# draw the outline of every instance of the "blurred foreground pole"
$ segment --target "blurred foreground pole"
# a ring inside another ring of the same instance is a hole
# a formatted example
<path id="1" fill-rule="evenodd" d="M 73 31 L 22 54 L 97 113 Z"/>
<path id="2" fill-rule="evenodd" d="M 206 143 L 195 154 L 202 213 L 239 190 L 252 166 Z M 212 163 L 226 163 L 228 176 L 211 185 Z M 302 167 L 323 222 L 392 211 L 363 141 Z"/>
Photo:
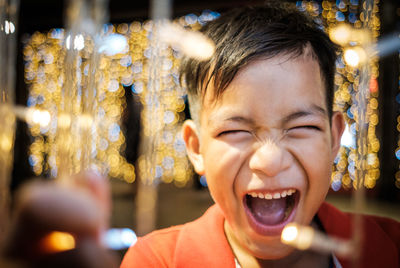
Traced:
<path id="1" fill-rule="evenodd" d="M 108 17 L 106 10 L 108 0 L 69 0 L 67 5 L 65 27 L 66 25 L 65 48 L 65 56 L 63 64 L 64 82 L 61 94 L 61 101 L 57 111 L 57 131 L 53 150 L 55 151 L 58 170 L 53 174 L 62 180 L 69 179 L 71 175 L 91 169 L 104 173 L 100 165 L 96 165 L 96 155 L 92 153 L 95 149 L 99 125 L 99 121 L 97 117 L 98 101 L 96 96 L 100 95 L 99 81 L 101 80 L 101 73 L 99 69 L 99 62 L 102 55 L 99 50 L 102 28 Z M 82 60 L 87 62 L 87 76 L 82 74 L 81 65 Z"/>
<path id="2" fill-rule="evenodd" d="M 13 158 L 13 150 L 15 130 L 15 117 L 13 113 L 15 82 L 15 64 L 17 25 L 17 19 L 19 7 L 19 0 L 0 0 L 0 85 L 0 240 L 4 237 L 4 233 L 7 227 L 9 217 L 10 189 L 10 176 Z"/>
<path id="3" fill-rule="evenodd" d="M 356 213 L 354 218 L 353 235 L 353 267 L 359 267 L 359 260 L 362 248 L 363 233 L 363 219 L 361 214 L 364 212 L 365 202 L 365 179 L 367 168 L 368 142 L 368 137 L 369 117 L 367 111 L 367 106 L 370 93 L 370 55 L 367 55 L 365 62 L 361 63 L 360 67 L 359 82 L 358 90 L 355 97 L 355 101 L 357 102 L 357 115 L 356 122 L 358 131 L 356 136 L 357 142 L 357 149 L 356 174 L 353 185 L 354 189 L 353 197 L 354 209 Z M 363 8 L 362 12 L 364 15 L 363 27 L 366 33 L 373 34 L 371 33 L 372 25 L 372 14 L 374 6 L 374 0 L 365 0 L 363 3 Z M 369 46 L 372 41 L 372 36 L 368 36 L 366 44 L 359 44 L 364 47 Z"/>
<path id="4" fill-rule="evenodd" d="M 156 159 L 158 143 L 162 132 L 162 126 L 163 118 L 160 118 L 159 106 L 161 105 L 159 98 L 162 87 L 161 74 L 162 62 L 162 43 L 160 40 L 158 31 L 161 24 L 170 19 L 171 9 L 171 0 L 152 0 L 150 8 L 153 25 L 150 41 L 150 56 L 148 68 L 148 75 L 149 74 L 147 87 L 149 92 L 149 96 L 143 108 L 142 115 L 142 128 L 140 151 L 140 155 L 142 155 L 144 160 L 142 165 L 139 165 L 139 182 L 137 198 L 137 213 L 136 217 L 137 221 L 137 234 L 142 235 L 147 234 L 156 228 L 158 184 L 160 183 L 160 176 L 157 171 L 157 163 Z"/>

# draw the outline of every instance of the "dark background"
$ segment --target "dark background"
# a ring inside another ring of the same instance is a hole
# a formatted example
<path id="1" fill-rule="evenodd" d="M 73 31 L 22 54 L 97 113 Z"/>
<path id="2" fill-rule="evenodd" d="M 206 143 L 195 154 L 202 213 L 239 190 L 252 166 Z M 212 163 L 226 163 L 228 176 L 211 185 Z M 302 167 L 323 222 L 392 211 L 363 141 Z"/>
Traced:
<path id="1" fill-rule="evenodd" d="M 375 209 L 371 213 L 379 213 L 386 209 L 390 215 L 396 215 L 400 218 L 400 189 L 395 187 L 395 174 L 399 169 L 400 161 L 394 156 L 399 133 L 396 128 L 397 124 L 397 118 L 400 113 L 400 104 L 394 100 L 400 92 L 399 77 L 399 53 L 380 59 L 379 66 L 379 91 L 379 124 L 376 130 L 381 146 L 379 154 L 380 162 L 380 177 L 375 188 L 368 191 L 368 195 L 373 198 L 375 203 L 368 204 L 370 210 L 376 204 Z M 22 39 L 36 31 L 45 32 L 53 28 L 62 28 L 64 24 L 64 9 L 67 1 L 49 0 L 21 0 L 18 26 L 16 102 L 21 105 L 26 106 L 28 91 L 24 79 L 24 73 L 22 54 Z M 157 228 L 165 227 L 197 218 L 212 202 L 207 192 L 195 179 L 193 185 L 184 190 L 178 189 L 171 184 L 160 184 L 159 189 Z M 113 185 L 113 213 L 112 226 L 135 228 L 135 213 L 134 200 L 136 193 L 137 183 L 130 185 L 118 180 L 112 180 Z M 173 0 L 172 16 L 177 17 L 192 13 L 198 14 L 207 9 L 219 12 L 238 6 L 252 4 L 261 4 L 265 0 Z M 31 178 L 33 173 L 28 162 L 27 149 L 30 143 L 26 124 L 19 121 L 17 125 L 12 182 L 12 190 L 16 189 L 21 183 Z M 129 23 L 133 21 L 144 21 L 150 16 L 149 1 L 139 0 L 109 0 L 109 23 Z M 140 105 L 135 100 L 131 90 L 127 90 L 128 113 L 125 124 L 130 131 L 127 136 L 127 149 L 126 156 L 128 161 L 134 163 L 137 156 L 140 123 L 139 118 Z M 380 1 L 381 36 L 395 32 L 400 32 L 400 1 L 395 0 Z M 341 208 L 349 205 L 350 191 L 342 191 L 338 193 L 329 193 L 334 196 L 342 195 L 347 198 L 343 204 L 335 203 Z M 395 204 L 389 207 L 381 204 Z"/>

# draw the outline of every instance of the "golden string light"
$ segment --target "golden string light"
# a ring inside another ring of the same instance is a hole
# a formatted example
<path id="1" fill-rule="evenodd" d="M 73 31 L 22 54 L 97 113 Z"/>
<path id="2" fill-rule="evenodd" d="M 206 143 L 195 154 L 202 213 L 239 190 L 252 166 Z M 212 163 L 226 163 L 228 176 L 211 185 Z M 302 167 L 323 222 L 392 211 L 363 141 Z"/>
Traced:
<path id="1" fill-rule="evenodd" d="M 109 34 L 117 34 L 126 38 L 128 49 L 122 53 L 107 56 L 102 58 L 99 67 L 103 76 L 99 98 L 99 112 L 113 118 L 118 124 L 108 125 L 104 121 L 103 133 L 99 133 L 95 146 L 97 159 L 105 163 L 109 168 L 109 176 L 123 179 L 128 182 L 133 182 L 135 178 L 135 168 L 122 156 L 125 145 L 125 136 L 121 122 L 121 118 L 126 107 L 125 90 L 130 90 L 139 97 L 143 105 L 152 107 L 152 114 L 144 113 L 141 116 L 144 138 L 157 133 L 158 137 L 157 143 L 153 149 L 155 154 L 154 163 L 149 163 L 143 155 L 139 156 L 137 163 L 139 170 L 145 172 L 140 177 L 151 183 L 156 179 L 167 183 L 172 182 L 181 187 L 186 185 L 193 175 L 191 167 L 186 156 L 184 143 L 180 133 L 180 126 L 184 119 L 186 89 L 180 86 L 179 81 L 178 69 L 182 53 L 177 47 L 164 44 L 160 48 L 160 63 L 159 96 L 150 96 L 149 83 L 149 75 L 150 57 L 152 50 L 150 39 L 153 29 L 153 21 L 118 24 L 114 26 L 109 24 L 105 26 L 105 31 Z M 66 39 L 64 29 L 52 29 L 46 34 L 37 32 L 25 41 L 24 53 L 25 67 L 25 80 L 29 87 L 28 106 L 43 111 L 48 111 L 50 115 L 50 122 L 46 127 L 36 123 L 30 123 L 29 127 L 33 140 L 29 150 L 29 160 L 35 173 L 39 175 L 49 173 L 54 177 L 57 172 L 57 162 L 51 149 L 56 141 L 56 128 L 69 128 L 72 121 L 87 122 L 77 106 L 75 114 L 56 113 L 60 110 L 61 100 L 61 92 L 63 84 L 62 62 L 65 56 L 64 42 L 77 49 L 81 49 L 82 61 L 78 63 L 81 70 L 81 77 L 84 78 L 88 71 L 85 56 L 85 47 L 80 45 L 87 40 L 83 38 Z M 196 30 L 207 21 L 215 18 L 219 14 L 205 10 L 200 16 L 191 14 L 177 19 L 174 23 L 183 28 Z M 79 157 L 75 157 L 74 166 L 79 167 Z M 78 120 L 73 120 L 74 115 L 82 117 Z M 152 116 L 163 120 L 152 120 Z M 152 165 L 156 170 L 148 170 Z"/>
<path id="2" fill-rule="evenodd" d="M 354 186 L 356 168 L 359 165 L 357 157 L 356 145 L 357 121 L 358 116 L 357 111 L 357 105 L 355 98 L 358 91 L 360 75 L 359 64 L 361 64 L 365 58 L 365 49 L 361 46 L 375 41 L 379 35 L 380 23 L 378 13 L 379 9 L 378 7 L 379 1 L 374 1 L 372 12 L 372 20 L 368 23 L 370 32 L 365 32 L 362 28 L 365 16 L 362 10 L 362 1 L 322 1 L 321 5 L 312 1 L 298 1 L 297 5 L 299 9 L 307 11 L 321 23 L 330 34 L 331 39 L 339 44 L 348 46 L 337 63 L 337 72 L 335 76 L 335 81 L 336 89 L 334 97 L 334 109 L 342 112 L 345 116 L 347 125 L 342 142 L 342 146 L 335 161 L 332 176 L 332 189 L 336 191 L 342 188 L 348 189 Z M 376 126 L 379 120 L 378 113 L 378 88 L 377 79 L 379 75 L 378 64 L 378 59 L 374 56 L 369 62 L 371 72 L 370 87 L 366 114 L 369 119 L 369 123 L 367 133 L 367 152 L 366 175 L 364 183 L 365 187 L 373 189 L 380 174 L 379 169 L 379 160 L 378 155 L 380 144 L 376 136 Z"/>
<path id="3" fill-rule="evenodd" d="M 140 66 L 140 70 L 136 67 L 138 77 L 133 84 L 132 88 L 135 92 L 139 93 L 140 99 L 144 107 L 141 117 L 143 132 L 142 139 L 142 144 L 150 147 L 142 149 L 142 154 L 138 161 L 140 176 L 145 183 L 150 184 L 155 183 L 162 179 L 165 182 L 170 182 L 174 180 L 176 184 L 181 185 L 186 183 L 189 178 L 181 171 L 190 169 L 185 156 L 185 151 L 178 127 L 183 118 L 183 112 L 185 105 L 182 97 L 186 93 L 179 87 L 178 73 L 179 59 L 174 57 L 173 50 L 169 49 L 166 44 L 153 39 L 158 37 L 157 31 L 161 24 L 155 24 L 151 21 L 147 21 L 139 29 L 141 34 L 149 37 L 146 43 L 136 43 L 136 50 L 141 49 L 140 54 L 143 58 L 135 59 L 133 66 Z"/>
<path id="4" fill-rule="evenodd" d="M 179 130 L 185 116 L 184 112 L 185 106 L 184 98 L 187 89 L 180 87 L 178 70 L 182 53 L 202 59 L 209 57 L 213 50 L 213 46 L 203 37 L 195 33 L 183 30 L 184 28 L 195 30 L 200 28 L 201 24 L 216 17 L 216 13 L 206 11 L 200 17 L 192 14 L 179 18 L 173 23 L 165 22 L 155 26 L 152 21 L 148 21 L 143 24 L 134 23 L 136 31 L 140 31 L 142 35 L 160 38 L 155 42 L 148 39 L 143 43 L 134 38 L 136 48 L 141 48 L 139 55 L 144 55 L 144 58 L 140 59 L 132 64 L 140 67 L 138 78 L 132 87 L 134 91 L 139 94 L 144 107 L 148 107 L 152 109 L 144 109 L 142 114 L 143 130 L 143 139 L 153 140 L 142 144 L 152 145 L 151 149 L 145 147 L 143 151 L 152 150 L 149 154 L 144 153 L 139 157 L 138 166 L 142 180 L 147 184 L 156 183 L 160 180 L 164 182 L 172 182 L 179 187 L 185 186 L 192 177 L 193 172 L 187 158 L 184 143 Z M 188 48 L 170 40 L 172 36 L 176 38 L 182 37 L 187 38 L 196 37 L 199 45 L 204 44 L 201 48 L 208 48 L 199 50 L 198 46 L 191 47 L 190 53 L 186 53 Z M 164 34 L 168 32 L 168 37 Z M 206 56 L 204 52 L 208 52 Z"/>
<path id="5" fill-rule="evenodd" d="M 62 29 L 54 29 L 46 34 L 36 32 L 26 41 L 24 49 L 25 71 L 25 80 L 29 87 L 29 96 L 27 105 L 31 108 L 36 108 L 32 114 L 32 120 L 28 120 L 29 127 L 33 140 L 29 150 L 29 161 L 37 175 L 49 174 L 56 177 L 59 169 L 56 149 L 61 150 L 65 147 L 75 146 L 79 147 L 82 142 L 80 136 L 74 136 L 67 139 L 58 139 L 57 134 L 65 130 L 91 128 L 93 121 L 97 119 L 97 126 L 94 144 L 90 144 L 91 153 L 98 162 L 104 163 L 109 175 L 113 177 L 121 178 L 128 182 L 133 182 L 135 178 L 134 166 L 126 161 L 121 155 L 125 138 L 122 133 L 120 123 L 122 114 L 126 104 L 123 87 L 118 81 L 120 77 L 118 66 L 122 56 L 118 54 L 101 58 L 99 65 L 99 71 L 103 74 L 97 89 L 96 101 L 98 104 L 96 118 L 82 112 L 81 104 L 79 100 L 81 93 L 77 92 L 77 98 L 69 103 L 64 103 L 62 89 L 65 84 L 63 68 L 63 62 L 65 58 L 65 48 L 68 48 L 68 39 Z M 74 63 L 78 65 L 80 71 L 76 75 L 78 90 L 85 83 L 89 72 L 87 47 L 91 39 L 83 38 L 75 38 L 73 43 L 79 54 L 80 58 Z M 81 164 L 81 157 L 77 148 L 78 153 L 71 157 L 72 172 L 80 171 Z M 63 112 L 68 104 L 70 113 Z M 49 124 L 43 124 L 43 119 L 49 120 Z M 86 42 L 86 47 L 81 47 L 82 42 Z"/>
<path id="6" fill-rule="evenodd" d="M 162 138 L 156 149 L 154 177 L 165 182 L 173 182 L 182 187 L 191 179 L 190 166 L 185 155 L 184 145 L 179 133 L 179 127 L 183 119 L 185 106 L 183 97 L 187 92 L 179 86 L 178 75 L 178 68 L 181 55 L 177 48 L 165 46 L 162 49 L 162 73 L 161 86 L 163 95 L 158 100 L 162 100 L 162 106 L 156 112 L 161 121 L 143 125 L 145 136 L 154 131 L 160 131 Z M 150 100 L 148 88 L 149 58 L 151 51 L 149 37 L 152 32 L 152 21 L 134 22 L 130 24 L 108 25 L 108 31 L 120 34 L 127 38 L 129 47 L 128 52 L 105 58 L 101 65 L 105 73 L 106 83 L 111 90 L 106 90 L 107 99 L 114 97 L 114 101 L 104 101 L 104 110 L 120 118 L 126 104 L 124 100 L 125 89 L 129 88 L 139 96 L 143 105 L 153 105 L 157 110 L 157 99 Z M 28 105 L 52 111 L 59 101 L 60 96 L 59 91 L 62 85 L 59 66 L 62 55 L 63 29 L 54 29 L 47 34 L 35 33 L 26 44 L 24 52 L 26 63 L 25 80 L 30 84 L 30 94 Z M 356 160 L 355 141 L 357 112 L 354 97 L 359 85 L 359 72 L 355 58 L 360 56 L 359 47 L 355 47 L 348 51 L 354 66 L 348 65 L 343 56 L 337 63 L 335 102 L 335 109 L 344 112 L 347 124 L 347 144 L 340 149 L 340 153 L 336 159 L 332 176 L 332 188 L 337 191 L 342 187 L 347 189 L 352 187 L 357 159 Z M 328 31 L 346 22 L 349 26 L 333 36 L 345 39 L 349 27 L 360 30 L 364 19 L 359 1 L 323 1 L 319 4 L 312 1 L 297 1 L 298 8 L 308 12 L 323 24 Z M 373 189 L 379 176 L 379 162 L 378 153 L 380 145 L 375 132 L 378 121 L 378 91 L 377 78 L 379 73 L 376 59 L 371 59 L 371 82 L 367 113 L 369 117 L 367 171 L 365 186 Z M 99 156 L 110 165 L 110 175 L 132 181 L 133 168 L 118 152 L 124 147 L 125 137 L 121 131 L 117 142 L 104 139 L 99 142 L 99 148 L 104 148 L 109 145 L 106 150 L 99 150 Z M 31 125 L 30 131 L 34 139 L 30 149 L 30 161 L 36 174 L 40 174 L 51 167 L 53 162 L 46 149 L 52 141 L 51 135 L 47 134 L 51 127 L 47 131 L 38 125 Z M 198 29 L 206 21 L 215 18 L 215 13 L 206 12 L 199 16 L 191 14 L 177 19 L 175 23 L 187 28 Z M 380 22 L 378 16 L 378 2 L 375 0 L 371 24 L 372 42 L 379 36 Z M 139 167 L 149 166 L 144 157 L 139 155 L 138 163 Z M 59 125 L 69 121 L 59 115 Z M 363 34 L 353 35 L 363 41 Z M 142 121 L 146 123 L 146 115 L 142 114 Z M 120 124 L 114 128 L 123 129 Z M 151 178 L 143 173 L 144 178 Z"/>

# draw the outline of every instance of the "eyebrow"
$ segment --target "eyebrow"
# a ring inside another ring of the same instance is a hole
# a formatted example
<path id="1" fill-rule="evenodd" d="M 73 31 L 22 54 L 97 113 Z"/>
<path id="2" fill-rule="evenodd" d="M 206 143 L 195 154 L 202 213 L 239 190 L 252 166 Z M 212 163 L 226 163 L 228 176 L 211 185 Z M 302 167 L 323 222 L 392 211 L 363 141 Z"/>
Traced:
<path id="1" fill-rule="evenodd" d="M 285 116 L 282 120 L 283 123 L 287 123 L 298 118 L 304 117 L 312 115 L 317 115 L 326 116 L 328 115 L 327 111 L 323 108 L 317 105 L 311 105 L 311 106 L 303 110 L 299 110 L 289 114 L 289 115 Z M 254 119 L 249 117 L 246 117 L 238 115 L 234 115 L 226 118 L 221 118 L 221 120 L 214 120 L 216 119 L 215 117 L 211 116 L 207 121 L 208 125 L 213 125 L 213 122 L 217 121 L 234 122 L 243 123 L 249 125 L 255 125 L 256 123 Z M 217 117 L 217 119 L 219 119 L 219 117 Z"/>
<path id="2" fill-rule="evenodd" d="M 298 118 L 304 117 L 312 115 L 319 115 L 326 116 L 328 115 L 327 111 L 323 108 L 319 106 L 315 105 L 312 105 L 312 106 L 304 110 L 300 110 L 292 113 L 284 117 L 282 121 L 283 123 L 287 123 Z"/>
<path id="3" fill-rule="evenodd" d="M 222 119 L 222 121 L 235 122 L 243 123 L 249 125 L 254 125 L 255 123 L 255 121 L 251 118 L 240 116 L 233 116 L 226 118 Z M 215 120 L 215 118 L 210 117 L 208 120 L 208 124 L 211 125 Z"/>

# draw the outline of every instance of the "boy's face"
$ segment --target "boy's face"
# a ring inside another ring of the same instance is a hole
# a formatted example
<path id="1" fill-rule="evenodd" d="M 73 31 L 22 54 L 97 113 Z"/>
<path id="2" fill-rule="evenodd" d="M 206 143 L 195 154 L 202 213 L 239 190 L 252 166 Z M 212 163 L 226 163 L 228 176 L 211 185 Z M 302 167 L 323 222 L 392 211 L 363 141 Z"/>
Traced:
<path id="1" fill-rule="evenodd" d="M 207 91 L 202 109 L 200 131 L 196 132 L 194 123 L 185 123 L 183 130 L 189 156 L 197 172 L 206 176 L 211 195 L 223 212 L 226 220 L 225 231 L 232 246 L 240 248 L 255 257 L 265 259 L 277 259 L 287 256 L 293 249 L 280 243 L 280 233 L 288 221 L 308 225 L 324 200 L 330 185 L 332 163 L 338 151 L 344 124 L 341 113 L 333 113 L 331 126 L 326 105 L 324 84 L 322 80 L 318 63 L 310 56 L 295 57 L 278 56 L 271 59 L 254 61 L 240 70 L 226 90 L 218 100 L 212 99 L 212 88 Z"/>

